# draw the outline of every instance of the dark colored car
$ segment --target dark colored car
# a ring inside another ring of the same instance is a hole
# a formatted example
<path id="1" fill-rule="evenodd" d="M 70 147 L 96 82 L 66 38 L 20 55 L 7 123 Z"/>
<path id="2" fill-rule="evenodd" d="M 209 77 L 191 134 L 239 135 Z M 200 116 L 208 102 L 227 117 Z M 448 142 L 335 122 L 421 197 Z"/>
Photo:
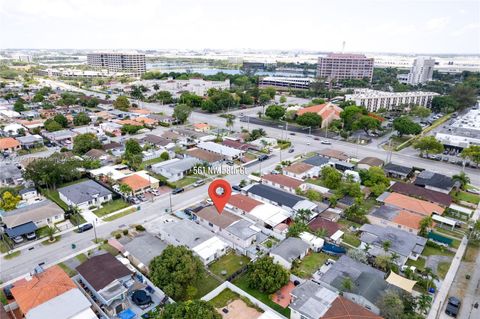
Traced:
<path id="1" fill-rule="evenodd" d="M 172 194 L 176 194 L 180 193 L 184 191 L 184 188 L 176 188 L 172 190 Z"/>
<path id="2" fill-rule="evenodd" d="M 88 223 L 83 225 L 78 228 L 77 232 L 80 233 L 87 231 L 93 228 L 93 225 L 90 223 Z"/>
<path id="3" fill-rule="evenodd" d="M 240 192 L 242 191 L 242 188 L 238 185 L 233 185 L 232 188 L 234 190 Z"/>
<path id="4" fill-rule="evenodd" d="M 293 147 L 292 149 L 291 147 L 288 151 L 288 153 L 293 153 L 294 151 Z"/>
<path id="5" fill-rule="evenodd" d="M 257 159 L 260 161 L 264 161 L 268 159 L 268 156 L 266 155 L 262 155 Z"/>
<path id="6" fill-rule="evenodd" d="M 3 288 L 3 291 L 6 298 L 10 300 L 13 299 L 13 295 L 11 291 L 11 290 L 14 286 L 11 284 L 8 285 Z"/>
<path id="7" fill-rule="evenodd" d="M 448 298 L 448 302 L 445 311 L 445 313 L 450 316 L 456 318 L 459 312 L 460 304 L 461 306 L 461 301 L 457 298 L 452 296 Z"/>

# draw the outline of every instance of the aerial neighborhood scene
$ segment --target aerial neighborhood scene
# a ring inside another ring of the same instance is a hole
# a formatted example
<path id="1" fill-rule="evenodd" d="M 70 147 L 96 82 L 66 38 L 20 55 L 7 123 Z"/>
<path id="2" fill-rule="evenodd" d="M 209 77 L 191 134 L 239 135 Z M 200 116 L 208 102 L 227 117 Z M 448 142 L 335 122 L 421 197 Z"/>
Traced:
<path id="1" fill-rule="evenodd" d="M 480 2 L 471 0 L 391 1 L 358 0 L 322 1 L 227 1 L 205 0 L 160 1 L 0 0 L 0 319 L 382 319 L 480 319 Z"/>

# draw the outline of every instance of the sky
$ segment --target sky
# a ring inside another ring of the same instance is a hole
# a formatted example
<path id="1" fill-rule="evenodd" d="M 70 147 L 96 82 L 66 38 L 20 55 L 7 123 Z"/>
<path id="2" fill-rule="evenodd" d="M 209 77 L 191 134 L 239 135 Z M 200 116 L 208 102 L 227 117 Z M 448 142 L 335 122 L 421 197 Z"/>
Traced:
<path id="1" fill-rule="evenodd" d="M 231 49 L 340 51 L 344 40 L 348 52 L 448 53 L 480 54 L 480 0 L 250 0 L 0 0 L 0 48 L 89 49 Z"/>

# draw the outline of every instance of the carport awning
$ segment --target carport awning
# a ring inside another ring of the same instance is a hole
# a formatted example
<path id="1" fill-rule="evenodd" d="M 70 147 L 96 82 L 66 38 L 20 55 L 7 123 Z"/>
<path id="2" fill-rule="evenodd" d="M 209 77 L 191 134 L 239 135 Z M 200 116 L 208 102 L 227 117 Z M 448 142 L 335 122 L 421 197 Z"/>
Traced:
<path id="1" fill-rule="evenodd" d="M 11 228 L 7 228 L 6 231 L 7 235 L 11 238 L 12 238 L 23 235 L 33 232 L 38 229 L 34 222 L 27 222 L 29 223 L 22 224 L 22 225 Z"/>

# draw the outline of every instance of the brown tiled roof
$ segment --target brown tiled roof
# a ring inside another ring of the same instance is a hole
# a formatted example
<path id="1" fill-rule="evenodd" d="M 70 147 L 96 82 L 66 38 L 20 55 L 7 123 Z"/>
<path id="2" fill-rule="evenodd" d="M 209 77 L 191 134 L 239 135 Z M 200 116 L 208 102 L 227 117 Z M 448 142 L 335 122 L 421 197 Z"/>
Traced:
<path id="1" fill-rule="evenodd" d="M 87 152 L 88 153 L 83 154 L 88 157 L 95 158 L 97 159 L 108 154 L 103 150 L 95 149 L 92 149 Z"/>
<path id="2" fill-rule="evenodd" d="M 412 197 L 397 193 L 392 193 L 387 197 L 385 198 L 384 202 L 399 208 L 411 211 L 425 216 L 431 216 L 434 212 L 438 214 L 442 214 L 445 209 L 438 205 Z"/>
<path id="3" fill-rule="evenodd" d="M 77 287 L 65 272 L 59 266 L 55 265 L 45 270 L 44 272 L 34 275 L 30 280 L 22 279 L 14 283 L 11 292 L 23 314 L 27 314 L 29 310 L 38 306 L 68 291 Z"/>
<path id="4" fill-rule="evenodd" d="M 295 163 L 283 169 L 288 172 L 290 172 L 296 174 L 300 174 L 306 172 L 314 167 L 314 166 L 311 165 L 303 162 L 297 162 L 299 163 Z"/>
<path id="5" fill-rule="evenodd" d="M 103 145 L 103 149 L 105 150 L 109 150 L 119 148 L 123 147 L 121 146 L 123 145 L 117 142 L 110 142 L 112 143 L 105 144 Z"/>
<path id="6" fill-rule="evenodd" d="M 303 182 L 305 181 L 300 180 L 280 174 L 268 174 L 263 176 L 262 175 L 262 179 L 281 185 L 291 188 L 296 188 L 305 183 Z"/>
<path id="7" fill-rule="evenodd" d="M 357 163 L 360 164 L 366 164 L 370 166 L 374 166 L 381 167 L 384 163 L 384 161 L 378 158 L 374 157 L 366 157 L 364 158 Z"/>
<path id="8" fill-rule="evenodd" d="M 139 126 L 143 126 L 143 124 L 141 124 L 141 123 L 134 120 L 128 119 L 124 120 L 118 120 L 117 123 L 121 125 L 128 125 Z"/>
<path id="9" fill-rule="evenodd" d="M 104 288 L 115 280 L 132 274 L 130 270 L 112 255 L 108 253 L 100 255 L 93 256 L 76 268 L 76 269 L 94 289 L 98 291 Z"/>
<path id="10" fill-rule="evenodd" d="M 250 212 L 252 210 L 257 206 L 262 205 L 263 203 L 254 199 L 249 197 L 242 194 L 235 194 L 230 197 L 230 198 L 228 202 L 229 204 L 242 210 L 246 212 Z"/>
<path id="11" fill-rule="evenodd" d="M 0 149 L 5 149 L 16 148 L 20 146 L 20 144 L 16 139 L 9 137 L 5 138 L 0 138 Z"/>
<path id="12" fill-rule="evenodd" d="M 234 148 L 236 149 L 245 151 L 249 149 L 257 149 L 257 147 L 250 144 L 244 143 L 238 141 L 227 139 L 226 139 L 222 141 L 222 145 L 223 145 Z"/>
<path id="13" fill-rule="evenodd" d="M 170 143 L 172 142 L 167 139 L 153 134 L 147 134 L 142 140 L 146 142 L 151 143 L 157 145 L 164 146 L 169 144 Z"/>
<path id="14" fill-rule="evenodd" d="M 382 317 L 355 303 L 347 299 L 342 296 L 338 296 L 333 302 L 330 307 L 327 311 L 320 319 L 382 319 Z"/>
<path id="15" fill-rule="evenodd" d="M 403 210 L 402 210 L 391 220 L 394 222 L 398 224 L 403 225 L 407 227 L 415 229 L 419 229 L 419 225 L 420 221 L 425 217 L 423 216 L 418 214 Z"/>
<path id="16" fill-rule="evenodd" d="M 199 160 L 211 163 L 217 162 L 222 160 L 224 157 L 220 155 L 197 148 L 196 148 L 185 151 L 187 154 L 192 157 L 198 158 Z"/>
<path id="17" fill-rule="evenodd" d="M 311 221 L 308 225 L 309 227 L 312 231 L 316 231 L 320 229 L 326 229 L 327 233 L 328 236 L 332 236 L 334 233 L 340 229 L 339 225 L 335 222 L 325 219 L 321 217 L 317 217 Z"/>
<path id="18" fill-rule="evenodd" d="M 428 189 L 408 183 L 397 182 L 391 186 L 391 190 L 395 192 L 409 196 L 413 196 L 447 207 L 452 203 L 452 197 L 448 194 L 443 193 Z"/>
<path id="19" fill-rule="evenodd" d="M 146 179 L 141 176 L 136 174 L 132 174 L 132 175 L 125 177 L 120 180 L 120 183 L 128 185 L 135 193 L 135 191 L 143 189 L 149 186 L 150 186 L 150 182 Z"/>
<path id="20" fill-rule="evenodd" d="M 340 160 L 347 160 L 349 157 L 344 152 L 332 149 L 327 149 L 329 148 L 318 151 L 318 154 L 326 157 L 339 159 Z"/>
<path id="21" fill-rule="evenodd" d="M 208 206 L 195 213 L 198 217 L 204 219 L 209 222 L 219 227 L 219 228 L 224 229 L 229 226 L 236 221 L 240 220 L 241 218 L 229 212 L 224 210 L 220 215 L 214 206 Z"/>

